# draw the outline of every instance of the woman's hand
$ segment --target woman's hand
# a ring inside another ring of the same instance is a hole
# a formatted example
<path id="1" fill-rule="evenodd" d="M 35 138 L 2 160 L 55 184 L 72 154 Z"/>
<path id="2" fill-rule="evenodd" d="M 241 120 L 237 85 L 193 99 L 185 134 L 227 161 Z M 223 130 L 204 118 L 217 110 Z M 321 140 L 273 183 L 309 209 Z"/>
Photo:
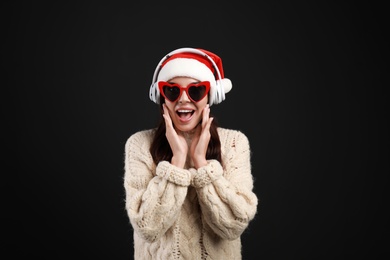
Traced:
<path id="1" fill-rule="evenodd" d="M 197 127 L 196 132 L 193 138 L 190 149 L 190 155 L 196 169 L 207 165 L 206 154 L 208 146 L 211 136 L 210 132 L 210 128 L 213 118 L 209 118 L 210 112 L 209 104 L 203 109 L 203 115 L 201 127 Z"/>
<path id="2" fill-rule="evenodd" d="M 171 164 L 175 165 L 175 166 L 183 168 L 185 164 L 187 156 L 188 150 L 188 146 L 184 136 L 178 135 L 173 126 L 173 125 L 168 109 L 164 103 L 163 106 L 163 117 L 165 121 L 166 129 L 166 137 L 168 141 L 172 151 L 173 155 L 171 162 Z"/>

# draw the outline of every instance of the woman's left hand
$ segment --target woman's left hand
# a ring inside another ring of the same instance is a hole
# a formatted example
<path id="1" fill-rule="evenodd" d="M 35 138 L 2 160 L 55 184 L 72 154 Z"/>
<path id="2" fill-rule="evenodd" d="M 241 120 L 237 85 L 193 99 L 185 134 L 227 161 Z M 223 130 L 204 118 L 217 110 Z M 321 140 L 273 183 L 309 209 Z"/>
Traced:
<path id="1" fill-rule="evenodd" d="M 213 118 L 209 118 L 210 112 L 209 104 L 204 109 L 202 115 L 203 116 L 201 126 L 197 128 L 196 133 L 192 141 L 190 149 L 190 154 L 195 166 L 197 169 L 203 166 L 207 166 L 206 154 L 208 146 L 211 136 L 210 132 L 210 128 Z"/>

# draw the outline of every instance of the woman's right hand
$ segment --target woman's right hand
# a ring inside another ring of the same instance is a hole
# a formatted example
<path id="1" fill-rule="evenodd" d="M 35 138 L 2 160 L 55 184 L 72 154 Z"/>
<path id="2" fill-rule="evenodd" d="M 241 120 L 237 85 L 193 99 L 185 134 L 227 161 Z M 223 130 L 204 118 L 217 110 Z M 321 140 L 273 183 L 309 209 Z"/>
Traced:
<path id="1" fill-rule="evenodd" d="M 168 141 L 172 151 L 173 155 L 171 162 L 171 164 L 172 164 L 183 169 L 186 161 L 188 150 L 188 146 L 184 136 L 179 135 L 174 128 L 173 125 L 168 109 L 164 103 L 163 105 L 163 117 L 165 121 L 166 129 L 166 137 Z"/>

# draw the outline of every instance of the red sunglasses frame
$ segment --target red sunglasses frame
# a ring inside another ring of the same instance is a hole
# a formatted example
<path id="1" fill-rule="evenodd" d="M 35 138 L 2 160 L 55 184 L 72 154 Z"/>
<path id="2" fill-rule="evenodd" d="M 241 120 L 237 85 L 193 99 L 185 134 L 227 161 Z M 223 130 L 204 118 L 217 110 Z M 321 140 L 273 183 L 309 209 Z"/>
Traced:
<path id="1" fill-rule="evenodd" d="M 184 90 L 190 99 L 190 100 L 196 103 L 200 101 L 209 93 L 210 87 L 210 82 L 208 81 L 204 81 L 196 83 L 191 83 L 184 87 L 176 83 L 171 83 L 163 81 L 159 81 L 158 84 L 159 89 L 160 93 L 163 97 L 171 102 L 175 102 L 179 99 L 183 92 Z M 201 87 L 205 86 L 206 90 L 203 96 L 197 101 L 193 99 L 189 93 L 190 88 L 196 88 Z M 164 87 L 171 87 L 169 88 L 175 87 L 179 88 L 180 92 L 177 98 L 174 100 L 169 99 L 165 94 L 163 90 Z"/>

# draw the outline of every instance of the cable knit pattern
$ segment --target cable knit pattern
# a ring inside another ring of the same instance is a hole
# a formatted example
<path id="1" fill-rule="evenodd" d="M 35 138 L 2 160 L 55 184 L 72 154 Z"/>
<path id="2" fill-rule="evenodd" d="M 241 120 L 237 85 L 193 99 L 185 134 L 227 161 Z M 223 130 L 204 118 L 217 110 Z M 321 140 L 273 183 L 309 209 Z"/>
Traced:
<path id="1" fill-rule="evenodd" d="M 126 193 L 126 209 L 132 226 L 134 230 L 134 260 L 147 259 L 192 259 L 235 260 L 241 259 L 241 235 L 255 216 L 257 209 L 258 200 L 253 190 L 254 185 L 251 170 L 250 158 L 251 154 L 248 139 L 242 132 L 235 130 L 218 128 L 221 143 L 223 166 L 217 160 L 209 160 L 207 165 L 198 169 L 191 168 L 187 166 L 183 169 L 174 166 L 165 160 L 156 165 L 153 162 L 149 149 L 154 132 L 154 129 L 140 131 L 130 136 L 126 143 L 125 150 L 125 168 L 124 185 Z"/>

